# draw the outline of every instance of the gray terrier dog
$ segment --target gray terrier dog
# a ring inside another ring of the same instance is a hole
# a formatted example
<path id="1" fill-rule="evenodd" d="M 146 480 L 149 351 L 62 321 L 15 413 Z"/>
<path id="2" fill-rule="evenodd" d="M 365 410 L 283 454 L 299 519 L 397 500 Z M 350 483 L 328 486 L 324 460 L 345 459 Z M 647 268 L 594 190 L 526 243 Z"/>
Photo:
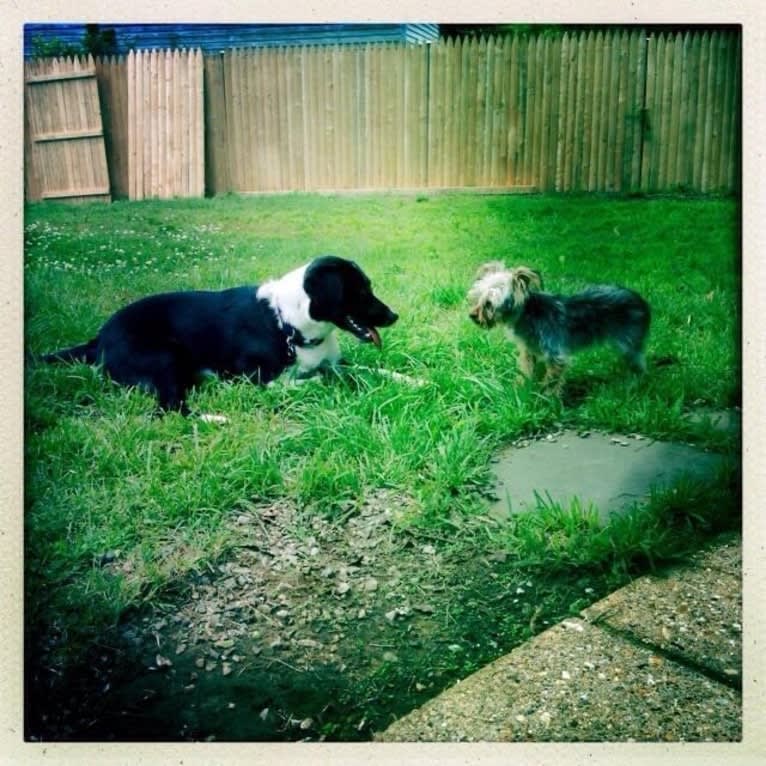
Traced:
<path id="1" fill-rule="evenodd" d="M 482 327 L 489 328 L 498 323 L 505 324 L 519 351 L 519 366 L 524 380 L 534 379 L 537 363 L 542 362 L 545 369 L 542 384 L 545 389 L 557 395 L 561 393 L 564 373 L 572 352 L 598 342 L 610 342 L 621 352 L 631 369 L 637 372 L 645 371 L 644 345 L 650 324 L 650 306 L 637 292 L 614 285 L 595 285 L 569 297 L 544 292 L 540 273 L 527 267 L 508 268 L 500 260 L 483 265 L 467 295 L 471 305 L 470 318 Z"/>

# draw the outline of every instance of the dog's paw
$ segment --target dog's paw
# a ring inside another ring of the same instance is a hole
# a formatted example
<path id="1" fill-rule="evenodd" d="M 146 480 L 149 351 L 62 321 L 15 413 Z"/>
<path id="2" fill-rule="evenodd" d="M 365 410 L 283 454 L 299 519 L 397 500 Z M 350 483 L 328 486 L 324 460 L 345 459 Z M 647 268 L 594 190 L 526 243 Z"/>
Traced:
<path id="1" fill-rule="evenodd" d="M 199 419 L 207 423 L 212 423 L 220 425 L 226 424 L 229 422 L 229 418 L 223 415 L 214 414 L 210 413 L 203 413 L 199 415 Z"/>

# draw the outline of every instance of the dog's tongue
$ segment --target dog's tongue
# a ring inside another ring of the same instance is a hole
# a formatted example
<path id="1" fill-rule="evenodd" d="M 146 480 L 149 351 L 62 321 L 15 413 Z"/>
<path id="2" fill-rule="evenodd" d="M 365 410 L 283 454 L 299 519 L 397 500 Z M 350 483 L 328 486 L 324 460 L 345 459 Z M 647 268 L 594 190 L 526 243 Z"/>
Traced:
<path id="1" fill-rule="evenodd" d="M 378 332 L 375 327 L 369 327 L 368 331 L 375 346 L 382 349 L 382 342 L 380 336 Z"/>

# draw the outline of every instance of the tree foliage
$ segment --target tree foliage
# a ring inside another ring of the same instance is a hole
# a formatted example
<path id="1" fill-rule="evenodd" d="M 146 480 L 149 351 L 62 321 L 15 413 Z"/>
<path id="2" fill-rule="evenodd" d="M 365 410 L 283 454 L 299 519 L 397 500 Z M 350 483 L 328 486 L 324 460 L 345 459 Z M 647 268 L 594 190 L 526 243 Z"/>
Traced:
<path id="1" fill-rule="evenodd" d="M 55 37 L 48 39 L 39 35 L 32 38 L 32 58 L 45 58 L 80 56 L 91 55 L 95 56 L 112 55 L 117 53 L 116 31 L 112 28 L 103 28 L 98 24 L 87 24 L 82 40 L 78 43 L 69 43 Z"/>

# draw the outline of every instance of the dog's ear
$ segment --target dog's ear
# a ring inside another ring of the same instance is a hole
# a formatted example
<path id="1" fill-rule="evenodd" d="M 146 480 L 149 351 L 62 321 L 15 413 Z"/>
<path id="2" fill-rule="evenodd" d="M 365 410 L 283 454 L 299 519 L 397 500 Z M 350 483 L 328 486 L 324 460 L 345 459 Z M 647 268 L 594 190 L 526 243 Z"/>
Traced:
<path id="1" fill-rule="evenodd" d="M 505 265 L 502 261 L 491 261 L 480 266 L 476 274 L 476 279 L 480 279 L 488 274 L 506 271 L 507 269 Z"/>
<path id="2" fill-rule="evenodd" d="M 539 291 L 543 290 L 543 282 L 541 274 L 539 271 L 526 267 L 520 267 L 516 269 L 516 276 L 528 292 L 535 291 Z"/>

